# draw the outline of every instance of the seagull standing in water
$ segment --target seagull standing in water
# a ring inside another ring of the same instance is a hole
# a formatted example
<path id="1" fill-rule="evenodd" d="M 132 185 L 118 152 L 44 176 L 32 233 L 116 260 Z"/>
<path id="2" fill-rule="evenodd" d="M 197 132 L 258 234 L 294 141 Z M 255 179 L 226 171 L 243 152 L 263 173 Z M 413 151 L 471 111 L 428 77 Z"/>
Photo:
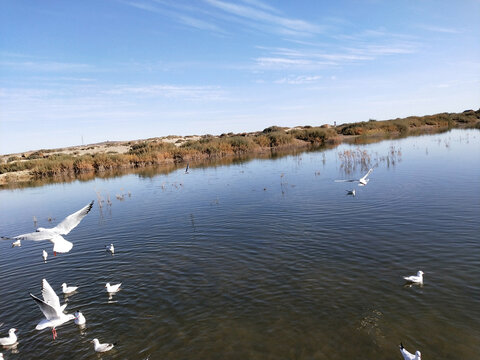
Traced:
<path id="1" fill-rule="evenodd" d="M 52 242 L 54 246 L 53 245 L 54 256 L 56 252 L 63 253 L 67 253 L 72 249 L 73 245 L 72 243 L 64 239 L 61 235 L 66 235 L 79 224 L 82 219 L 86 216 L 93 206 L 94 200 L 92 202 L 76 212 L 68 216 L 60 223 L 56 227 L 50 228 L 45 228 L 39 227 L 36 232 L 19 235 L 14 237 L 13 239 L 22 240 L 31 240 L 35 241 L 48 240 Z"/>
<path id="2" fill-rule="evenodd" d="M 106 283 L 105 287 L 107 292 L 110 294 L 118 292 L 120 289 L 121 283 L 112 285 L 110 283 Z"/>
<path id="3" fill-rule="evenodd" d="M 98 339 L 96 338 L 91 341 L 94 343 L 94 350 L 97 352 L 105 352 L 109 351 L 113 348 L 115 344 L 107 343 L 100 343 Z"/>
<path id="4" fill-rule="evenodd" d="M 40 330 L 50 327 L 52 328 L 53 340 L 57 337 L 56 327 L 61 325 L 75 318 L 75 316 L 71 314 L 64 314 L 63 312 L 67 304 L 61 306 L 59 298 L 55 292 L 48 283 L 46 279 L 42 279 L 42 292 L 43 300 L 42 300 L 30 293 L 30 295 L 40 308 L 46 319 L 42 320 L 36 327 L 36 330 Z"/>
<path id="5" fill-rule="evenodd" d="M 70 294 L 74 292 L 78 289 L 78 286 L 67 286 L 66 282 L 65 284 L 64 282 L 62 285 L 62 290 L 63 294 Z"/>
<path id="6" fill-rule="evenodd" d="M 373 168 L 371 168 L 364 176 L 359 179 L 353 179 L 339 180 L 335 180 L 335 182 L 359 182 L 358 186 L 366 186 L 369 181 L 368 176 L 373 172 Z"/>
<path id="7" fill-rule="evenodd" d="M 12 247 L 20 247 L 21 245 L 21 240 L 19 239 L 13 242 L 12 243 Z"/>
<path id="8" fill-rule="evenodd" d="M 75 317 L 74 323 L 77 325 L 84 325 L 86 322 L 86 320 L 84 316 L 79 309 L 78 311 L 76 311 L 74 315 Z"/>
<path id="9" fill-rule="evenodd" d="M 8 337 L 0 338 L 0 345 L 5 346 L 9 346 L 15 344 L 17 341 L 17 337 L 15 333 L 18 330 L 14 328 L 11 328 L 8 333 L 9 335 Z"/>
<path id="10" fill-rule="evenodd" d="M 106 251 L 110 252 L 113 255 L 115 251 L 114 249 L 114 245 L 112 244 L 108 245 L 105 246 Z"/>
<path id="11" fill-rule="evenodd" d="M 402 277 L 408 282 L 418 284 L 423 284 L 423 278 L 424 272 L 420 270 L 417 273 L 417 275 L 408 276 Z"/>
<path id="12" fill-rule="evenodd" d="M 400 346 L 400 351 L 402 354 L 405 360 L 421 360 L 421 355 L 420 351 L 417 350 L 415 353 L 416 354 L 412 354 L 405 349 L 402 343 L 398 346 Z"/>

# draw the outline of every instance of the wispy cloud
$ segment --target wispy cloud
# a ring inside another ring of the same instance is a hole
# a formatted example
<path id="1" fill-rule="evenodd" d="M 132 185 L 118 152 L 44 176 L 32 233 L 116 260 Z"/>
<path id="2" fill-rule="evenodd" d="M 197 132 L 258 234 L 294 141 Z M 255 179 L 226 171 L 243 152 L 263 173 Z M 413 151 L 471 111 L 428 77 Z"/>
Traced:
<path id="1" fill-rule="evenodd" d="M 165 97 L 167 98 L 180 97 L 185 100 L 214 100 L 225 99 L 226 97 L 225 93 L 219 87 L 205 86 L 190 86 L 168 85 L 160 85 L 135 86 L 121 85 L 102 91 L 101 93 L 111 95 L 133 95 L 143 97 Z"/>
<path id="2" fill-rule="evenodd" d="M 260 22 L 266 25 L 269 25 L 269 29 L 274 32 L 292 35 L 310 35 L 324 32 L 325 27 L 299 19 L 294 19 L 279 15 L 277 13 L 272 7 L 267 7 L 256 1 L 247 1 L 248 4 L 257 6 L 241 5 L 237 3 L 233 3 L 219 0 L 203 0 L 208 4 L 227 13 L 251 22 Z"/>
<path id="3" fill-rule="evenodd" d="M 316 75 L 309 75 L 311 76 L 304 75 L 300 75 L 298 76 L 294 76 L 286 77 L 273 81 L 278 84 L 301 85 L 306 84 L 311 84 L 316 82 L 322 78 L 322 76 Z"/>
<path id="4" fill-rule="evenodd" d="M 1 67 L 9 69 L 26 71 L 43 72 L 62 72 L 69 71 L 67 72 L 78 71 L 89 71 L 94 70 L 92 66 L 88 64 L 76 63 L 70 63 L 50 61 L 1 61 L 0 64 Z"/>
<path id="5" fill-rule="evenodd" d="M 459 34 L 465 32 L 461 29 L 454 28 L 448 27 L 444 27 L 428 25 L 423 24 L 416 27 L 432 32 L 442 33 L 453 34 Z"/>

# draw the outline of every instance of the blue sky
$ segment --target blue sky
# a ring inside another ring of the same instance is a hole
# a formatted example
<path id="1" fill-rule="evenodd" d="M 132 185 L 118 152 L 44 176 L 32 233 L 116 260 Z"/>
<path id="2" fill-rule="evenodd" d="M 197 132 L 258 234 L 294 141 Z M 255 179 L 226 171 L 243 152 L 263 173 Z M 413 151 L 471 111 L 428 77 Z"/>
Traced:
<path id="1" fill-rule="evenodd" d="M 128 140 L 159 136 L 254 131 L 273 125 L 288 126 L 351 122 L 476 109 L 480 108 L 480 0 L 391 0 L 288 1 L 258 0 L 93 0 L 71 1 L 1 0 L 0 5 L 0 154 L 36 149 L 60 147 L 82 144 L 109 140 Z"/>

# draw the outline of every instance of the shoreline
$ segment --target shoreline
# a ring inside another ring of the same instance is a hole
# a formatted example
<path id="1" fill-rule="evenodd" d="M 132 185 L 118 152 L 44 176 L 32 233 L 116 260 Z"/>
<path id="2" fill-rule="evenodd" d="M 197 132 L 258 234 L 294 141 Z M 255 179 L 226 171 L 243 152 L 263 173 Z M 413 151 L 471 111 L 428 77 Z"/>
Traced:
<path id="1" fill-rule="evenodd" d="M 123 142 L 107 142 L 57 149 L 45 149 L 14 154 L 0 155 L 0 189 L 28 186 L 36 181 L 57 182 L 66 182 L 78 179 L 90 179 L 110 173 L 124 173 L 128 170 L 163 167 L 177 169 L 179 164 L 213 162 L 223 159 L 245 156 L 253 157 L 278 151 L 336 146 L 345 142 L 368 143 L 385 139 L 436 133 L 455 128 L 480 128 L 480 111 L 467 110 L 462 113 L 446 113 L 400 119 L 343 124 L 335 127 L 324 125 L 318 127 L 302 126 L 287 128 L 272 126 L 261 131 L 248 133 L 194 136 L 171 136 Z"/>

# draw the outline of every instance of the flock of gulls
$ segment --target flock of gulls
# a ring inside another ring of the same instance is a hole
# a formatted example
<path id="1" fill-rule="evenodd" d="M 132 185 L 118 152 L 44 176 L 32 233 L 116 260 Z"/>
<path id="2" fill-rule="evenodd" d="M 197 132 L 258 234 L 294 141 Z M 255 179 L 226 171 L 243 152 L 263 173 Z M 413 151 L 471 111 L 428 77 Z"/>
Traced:
<path id="1" fill-rule="evenodd" d="M 42 294 L 43 300 L 36 296 L 30 293 L 31 298 L 35 301 L 44 315 L 45 319 L 41 320 L 36 327 L 36 330 L 41 330 L 47 328 L 51 328 L 54 341 L 57 336 L 56 327 L 74 319 L 75 324 L 81 327 L 85 326 L 86 320 L 81 311 L 76 311 L 73 315 L 64 313 L 67 304 L 61 305 L 59 297 L 55 292 L 46 279 L 42 279 Z M 36 241 L 49 240 L 53 245 L 54 256 L 57 253 L 67 253 L 72 249 L 73 244 L 61 236 L 66 235 L 79 224 L 92 208 L 94 201 L 92 202 L 78 211 L 66 217 L 63 221 L 53 228 L 43 228 L 39 227 L 35 232 L 20 235 L 10 238 L 16 240 L 12 243 L 12 247 L 21 246 L 21 240 L 31 240 Z M 18 343 L 17 333 L 17 328 L 11 328 L 8 333 L 8 337 L 0 337 L 0 345 L 5 347 L 14 346 Z M 403 277 L 409 286 L 414 285 L 423 285 L 423 278 L 424 272 L 420 270 L 416 275 L 407 276 Z M 111 350 L 116 345 L 111 343 L 101 343 L 95 338 L 91 340 L 93 344 L 95 352 L 106 352 Z M 404 348 L 403 343 L 399 343 L 400 351 L 405 360 L 421 360 L 421 353 L 417 350 L 414 355 Z M 366 186 L 369 181 L 368 177 L 374 169 L 370 169 L 361 179 L 353 179 L 335 180 L 335 182 L 358 182 L 360 186 Z M 119 291 L 122 284 L 114 284 L 106 283 L 105 288 L 110 297 Z M 72 294 L 79 288 L 76 286 L 68 286 L 65 282 L 62 285 L 62 292 L 66 295 Z M 114 255 L 114 244 L 106 245 L 104 249 Z M 47 261 L 48 253 L 43 249 L 42 256 L 45 263 Z M 355 189 L 351 190 L 347 190 L 347 195 L 356 195 Z M 188 163 L 185 171 L 188 175 L 189 167 Z M 4 359 L 3 354 L 0 352 L 0 360 Z"/>
<path id="2" fill-rule="evenodd" d="M 403 277 L 407 284 L 407 286 L 418 285 L 423 285 L 423 279 L 424 271 L 418 270 L 417 275 L 405 276 Z M 359 182 L 358 186 L 366 186 L 369 181 L 368 176 L 373 172 L 373 168 L 370 168 L 364 176 L 359 179 L 349 179 L 335 180 L 335 182 Z M 403 343 L 400 343 L 400 351 L 404 358 L 404 360 L 421 360 L 421 355 L 420 351 L 416 351 L 414 355 L 408 351 L 404 348 Z M 356 196 L 355 188 L 351 190 L 346 190 L 348 195 Z"/>
<path id="3" fill-rule="evenodd" d="M 57 327 L 72 320 L 77 325 L 84 329 L 86 322 L 85 316 L 78 310 L 73 314 L 68 314 L 64 312 L 67 304 L 61 305 L 59 297 L 50 285 L 46 279 L 42 279 L 42 299 L 30 293 L 31 298 L 36 302 L 45 318 L 39 322 L 35 328 L 37 330 L 42 330 L 46 328 L 51 328 L 54 341 L 57 337 Z M 49 240 L 53 245 L 53 250 L 55 257 L 57 253 L 68 253 L 72 248 L 74 244 L 63 238 L 62 235 L 66 235 L 78 225 L 85 216 L 89 213 L 92 208 L 94 201 L 93 201 L 78 211 L 66 217 L 63 221 L 53 228 L 38 228 L 35 232 L 20 235 L 10 238 L 16 240 L 12 243 L 12 247 L 21 246 L 21 240 L 31 240 L 36 241 Z M 17 329 L 11 328 L 8 333 L 8 337 L 0 337 L 0 345 L 6 347 L 13 347 L 18 344 Z M 112 349 L 115 344 L 107 343 L 100 343 L 98 338 L 91 339 L 95 352 L 106 352 Z M 117 284 L 106 283 L 105 287 L 107 292 L 110 297 L 121 289 L 121 283 Z M 77 291 L 78 286 L 68 286 L 65 282 L 62 285 L 62 291 L 64 295 L 71 295 Z M 111 244 L 105 247 L 106 251 L 114 254 L 114 246 Z M 42 258 L 46 263 L 48 255 L 47 251 L 42 250 Z M 0 360 L 4 360 L 3 353 L 0 353 Z"/>

